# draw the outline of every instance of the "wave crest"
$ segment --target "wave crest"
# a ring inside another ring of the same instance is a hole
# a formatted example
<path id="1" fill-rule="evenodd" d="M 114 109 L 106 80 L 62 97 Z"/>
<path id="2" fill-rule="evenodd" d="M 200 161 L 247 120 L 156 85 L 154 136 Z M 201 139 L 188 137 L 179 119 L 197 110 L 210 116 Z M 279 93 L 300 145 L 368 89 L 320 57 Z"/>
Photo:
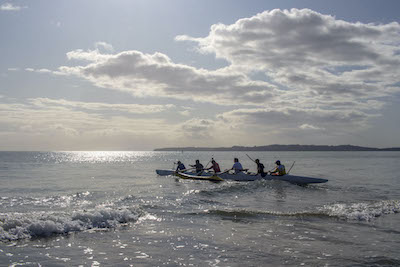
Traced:
<path id="1" fill-rule="evenodd" d="M 126 223 L 138 220 L 143 213 L 138 209 L 131 209 L 125 208 L 117 210 L 109 208 L 102 208 L 86 211 L 80 211 L 72 213 L 72 215 L 67 213 L 55 213 L 51 214 L 40 212 L 42 213 L 30 213 L 26 214 L 20 213 L 0 214 L 0 240 L 7 241 L 31 238 L 34 237 L 46 237 L 58 234 L 67 234 L 73 232 L 82 231 L 95 228 L 114 228 L 123 223 Z"/>
<path id="2" fill-rule="evenodd" d="M 344 220 L 370 221 L 383 215 L 394 214 L 400 212 L 400 200 L 387 200 L 368 203 L 352 203 L 348 204 L 344 203 L 340 203 L 330 204 L 315 208 L 314 210 L 308 210 L 287 212 L 283 211 L 258 211 L 242 209 L 238 210 L 221 210 L 217 209 L 213 210 L 206 210 L 200 213 L 194 213 L 197 214 L 207 214 L 219 216 L 227 218 L 252 218 L 268 216 L 287 217 L 323 217 L 334 218 Z"/>
<path id="3" fill-rule="evenodd" d="M 351 204 L 341 203 L 326 205 L 319 209 L 320 211 L 325 213 L 333 217 L 338 217 L 342 219 L 346 219 L 362 221 L 370 221 L 375 218 L 384 215 L 390 214 L 394 214 L 400 212 L 400 200 L 386 200 L 384 201 L 380 201 L 368 203 L 353 203 Z"/>

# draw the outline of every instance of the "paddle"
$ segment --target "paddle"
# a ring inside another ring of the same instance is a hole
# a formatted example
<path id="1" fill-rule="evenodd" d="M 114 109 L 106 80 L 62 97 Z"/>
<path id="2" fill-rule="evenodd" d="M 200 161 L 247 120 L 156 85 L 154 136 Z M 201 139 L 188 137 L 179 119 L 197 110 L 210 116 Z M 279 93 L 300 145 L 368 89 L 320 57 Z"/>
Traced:
<path id="1" fill-rule="evenodd" d="M 227 173 L 231 170 L 233 169 L 228 169 L 222 172 L 218 173 L 218 175 Z"/>
<path id="2" fill-rule="evenodd" d="M 204 169 L 206 169 L 208 167 L 209 163 L 213 162 L 211 161 L 215 159 L 213 159 L 213 154 L 211 160 L 207 163 Z"/>
<path id="3" fill-rule="evenodd" d="M 196 168 L 186 168 L 186 169 L 175 171 L 176 173 L 180 172 L 183 173 L 190 170 L 194 169 Z"/>
<path id="4" fill-rule="evenodd" d="M 247 153 L 246 155 L 249 159 L 255 163 L 256 163 L 255 160 L 253 160 Z"/>
<path id="5" fill-rule="evenodd" d="M 288 174 L 289 174 L 294 165 L 296 161 L 295 160 L 287 173 Z"/>

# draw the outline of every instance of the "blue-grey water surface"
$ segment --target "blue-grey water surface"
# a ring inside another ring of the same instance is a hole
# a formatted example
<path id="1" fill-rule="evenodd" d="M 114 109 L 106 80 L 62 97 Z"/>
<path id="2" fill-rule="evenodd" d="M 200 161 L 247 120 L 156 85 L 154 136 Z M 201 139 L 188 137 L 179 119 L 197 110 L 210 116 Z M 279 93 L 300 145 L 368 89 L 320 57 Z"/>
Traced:
<path id="1" fill-rule="evenodd" d="M 205 166 L 213 156 L 223 169 L 231 168 L 234 157 L 238 157 L 245 168 L 255 169 L 255 164 L 242 152 L 0 152 L 0 266 L 243 266 L 391 266 L 400 265 L 400 174 L 400 152 L 246 152 L 253 158 L 260 158 L 267 169 L 271 169 L 275 160 L 280 159 L 288 170 L 295 160 L 292 174 L 330 179 L 328 183 L 306 186 L 300 186 L 278 181 L 234 182 L 216 182 L 184 180 L 169 176 L 157 176 L 154 169 L 172 169 L 175 161 L 180 160 L 188 165 L 199 159 Z"/>

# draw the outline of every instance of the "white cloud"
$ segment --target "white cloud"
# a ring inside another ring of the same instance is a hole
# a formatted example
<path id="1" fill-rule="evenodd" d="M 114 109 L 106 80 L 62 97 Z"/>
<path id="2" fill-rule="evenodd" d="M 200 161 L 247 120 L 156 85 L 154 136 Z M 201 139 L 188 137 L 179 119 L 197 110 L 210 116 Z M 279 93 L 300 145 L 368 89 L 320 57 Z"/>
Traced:
<path id="1" fill-rule="evenodd" d="M 324 129 L 313 125 L 307 124 L 303 124 L 298 128 L 305 130 L 322 130 Z"/>
<path id="2" fill-rule="evenodd" d="M 113 52 L 114 50 L 113 46 L 112 45 L 105 42 L 103 42 L 99 41 L 101 42 L 96 42 L 95 45 L 96 50 L 100 50 L 103 49 L 107 51 Z"/>
<path id="3" fill-rule="evenodd" d="M 227 59 L 235 65 L 244 65 L 249 69 L 259 68 L 277 70 L 281 68 L 286 69 L 294 64 L 296 68 L 303 66 L 312 67 L 320 67 L 347 64 L 373 64 L 379 62 L 383 64 L 393 64 L 399 60 L 391 57 L 399 43 L 399 23 L 394 23 L 383 25 L 378 25 L 346 22 L 327 15 L 323 15 L 308 9 L 292 9 L 290 10 L 278 10 L 266 11 L 250 18 L 241 19 L 231 25 L 218 24 L 212 26 L 209 35 L 204 38 L 178 37 L 177 40 L 189 40 L 197 42 L 203 51 L 215 53 L 217 57 Z"/>
<path id="4" fill-rule="evenodd" d="M 38 69 L 30 68 L 25 68 L 25 71 L 29 72 L 33 72 L 45 74 L 56 74 L 53 71 L 45 68 Z"/>
<path id="5" fill-rule="evenodd" d="M 231 64 L 230 68 L 235 68 L 246 72 L 263 70 L 273 81 L 293 91 L 312 92 L 321 97 L 332 97 L 343 96 L 352 98 L 359 97 L 367 98 L 375 96 L 387 95 L 391 90 L 388 85 L 398 81 L 400 58 L 398 51 L 400 44 L 400 25 L 396 22 L 384 25 L 354 23 L 338 20 L 331 16 L 323 15 L 308 9 L 277 10 L 266 11 L 250 18 L 241 19 L 231 25 L 218 24 L 212 26 L 209 35 L 203 38 L 194 38 L 187 36 L 180 36 L 176 39 L 197 42 L 200 50 L 209 53 L 214 53 L 216 57 L 228 60 Z"/>
<path id="6" fill-rule="evenodd" d="M 182 110 L 184 111 L 180 111 L 180 114 L 184 116 L 190 116 L 190 114 L 191 114 L 189 110 Z"/>
<path id="7" fill-rule="evenodd" d="M 5 2 L 7 3 L 3 3 L 0 7 L 0 10 L 5 11 L 18 11 L 22 9 L 22 7 L 15 5 L 11 3 Z"/>
<path id="8" fill-rule="evenodd" d="M 36 70 L 37 72 L 42 73 L 52 73 L 52 71 L 48 69 L 44 68 Z"/>
<path id="9" fill-rule="evenodd" d="M 276 93 L 276 87 L 266 82 L 258 81 L 252 81 L 245 75 L 225 70 L 211 71 L 200 69 L 185 65 L 173 63 L 166 55 L 159 53 L 149 54 L 145 54 L 138 51 L 127 51 L 112 55 L 101 54 L 99 51 L 90 51 L 76 50 L 68 53 L 67 55 L 69 59 L 76 59 L 89 61 L 90 63 L 84 66 L 66 67 L 60 67 L 59 71 L 64 74 L 80 76 L 92 82 L 98 86 L 126 91 L 131 93 L 136 96 L 156 96 L 173 97 L 183 99 L 192 99 L 196 101 L 206 101 L 221 104 L 228 104 L 247 103 L 251 104 L 264 102 L 272 98 Z"/>
<path id="10" fill-rule="evenodd" d="M 28 101 L 34 105 L 34 106 L 44 108 L 61 108 L 76 109 L 80 109 L 88 111 L 100 111 L 107 112 L 114 111 L 127 113 L 138 114 L 146 114 L 159 113 L 176 107 L 172 104 L 162 105 L 155 105 L 133 104 L 114 104 L 93 102 L 70 101 L 62 99 L 36 98 L 35 99 L 31 99 Z"/>

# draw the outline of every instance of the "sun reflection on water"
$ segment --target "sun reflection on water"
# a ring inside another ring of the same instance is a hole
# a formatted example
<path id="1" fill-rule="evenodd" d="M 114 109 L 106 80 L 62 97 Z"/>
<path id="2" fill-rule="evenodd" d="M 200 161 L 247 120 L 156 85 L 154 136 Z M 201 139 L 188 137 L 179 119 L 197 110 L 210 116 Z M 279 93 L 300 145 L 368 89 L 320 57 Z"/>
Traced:
<path id="1" fill-rule="evenodd" d="M 130 163 L 139 161 L 143 161 L 150 158 L 155 154 L 151 151 L 63 151 L 61 152 L 53 152 L 49 155 L 44 156 L 49 160 L 54 161 L 58 163 L 67 162 L 74 162 L 97 163 L 102 163 L 123 162 Z"/>

